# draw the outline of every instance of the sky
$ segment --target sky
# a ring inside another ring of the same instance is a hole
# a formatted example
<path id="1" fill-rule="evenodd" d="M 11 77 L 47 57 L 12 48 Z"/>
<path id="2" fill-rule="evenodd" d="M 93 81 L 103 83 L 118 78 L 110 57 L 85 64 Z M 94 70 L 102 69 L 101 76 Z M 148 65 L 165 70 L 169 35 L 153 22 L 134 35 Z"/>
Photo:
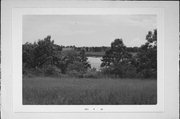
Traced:
<path id="1" fill-rule="evenodd" d="M 156 28 L 156 16 L 154 15 L 24 15 L 23 18 L 23 44 L 27 42 L 33 43 L 34 42 L 44 38 L 49 35 L 51 36 L 52 40 L 54 40 L 55 44 L 67 46 L 74 45 L 78 47 L 87 46 L 87 47 L 98 46 L 110 46 L 111 42 L 112 42 L 117 38 L 122 38 L 124 43 L 127 47 L 133 47 L 137 46 L 138 47 L 145 43 L 146 42 L 145 38 L 149 30 L 150 31 L 151 31 Z"/>

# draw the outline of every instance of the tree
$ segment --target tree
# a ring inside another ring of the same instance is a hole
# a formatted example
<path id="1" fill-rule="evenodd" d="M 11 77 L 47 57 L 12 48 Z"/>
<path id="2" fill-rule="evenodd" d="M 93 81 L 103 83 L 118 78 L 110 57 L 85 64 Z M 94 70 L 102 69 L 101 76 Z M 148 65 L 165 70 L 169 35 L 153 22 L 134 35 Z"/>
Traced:
<path id="1" fill-rule="evenodd" d="M 87 61 L 87 57 L 85 55 L 85 50 L 82 49 L 78 54 L 76 51 L 72 51 L 67 54 L 68 57 L 67 58 L 68 63 L 66 68 L 67 72 L 67 74 L 71 75 L 72 76 L 79 77 L 83 77 L 83 76 L 87 71 L 87 69 L 91 67 L 89 63 Z"/>
<path id="2" fill-rule="evenodd" d="M 43 39 L 38 41 L 39 42 L 34 42 L 34 44 L 28 43 L 24 44 L 23 47 L 23 70 L 28 69 L 33 69 L 33 70 L 37 69 L 46 70 L 47 68 L 51 69 L 54 68 L 54 69 L 59 65 L 59 61 L 61 57 L 60 56 L 62 48 L 61 46 L 54 44 L 54 42 L 55 41 L 51 40 L 51 36 L 47 36 L 47 37 Z"/>
<path id="3" fill-rule="evenodd" d="M 80 62 L 82 62 L 86 70 L 89 68 L 91 68 L 91 67 L 87 60 L 88 60 L 88 59 L 85 54 L 85 50 L 83 49 L 82 49 L 79 54 L 79 58 Z"/>
<path id="4" fill-rule="evenodd" d="M 36 51 L 34 51 L 35 59 L 36 67 L 41 67 L 45 64 L 53 64 L 53 53 L 54 55 L 53 50 L 54 50 L 53 47 L 54 43 L 53 39 L 51 42 L 51 36 L 48 36 L 42 40 L 40 40 L 37 42 L 37 46 L 34 50 Z"/>
<path id="5" fill-rule="evenodd" d="M 156 78 L 157 76 L 157 31 L 156 28 L 153 32 L 151 31 L 150 30 L 146 36 L 146 40 L 147 42 L 143 45 L 141 46 L 139 51 L 137 55 L 137 63 L 136 61 L 137 72 L 141 74 L 143 76 L 141 77 L 148 78 L 152 78 L 150 77 Z"/>
<path id="6" fill-rule="evenodd" d="M 29 68 L 27 69 L 32 68 L 36 67 L 35 66 L 35 64 L 34 61 L 35 60 L 34 56 L 35 58 L 34 53 L 34 49 L 35 49 L 37 45 L 35 43 L 33 44 L 27 42 L 27 44 L 26 42 L 23 46 L 23 54 L 22 52 L 23 58 L 23 68 Z"/>
<path id="7" fill-rule="evenodd" d="M 85 50 L 82 49 L 80 52 L 73 50 L 62 51 L 62 47 L 64 46 L 55 45 L 53 40 L 51 40 L 51 36 L 47 36 L 47 37 L 41 40 L 38 40 L 38 42 L 34 42 L 34 44 L 28 43 L 24 44 L 23 47 L 23 72 L 25 68 L 26 69 L 32 69 L 33 71 L 38 70 L 38 71 L 51 74 L 58 73 L 60 68 L 60 72 L 64 74 L 67 73 L 67 69 L 69 65 L 71 65 L 69 69 L 72 68 L 73 70 L 79 68 L 77 71 L 83 70 L 82 71 L 86 72 L 89 67 L 90 69 L 90 65 L 87 61 L 87 57 L 85 55 Z M 75 50 L 75 46 L 68 46 L 71 47 Z"/>
<path id="8" fill-rule="evenodd" d="M 67 71 L 68 65 L 73 64 L 74 61 L 77 61 L 78 57 L 78 53 L 73 50 L 68 51 L 67 49 L 67 51 L 63 51 L 60 55 L 60 57 L 58 61 L 58 66 L 61 70 L 64 75 Z"/>
<path id="9" fill-rule="evenodd" d="M 125 72 L 124 68 L 130 64 L 131 55 L 127 52 L 127 49 L 125 45 L 124 44 L 122 39 L 115 39 L 114 42 L 111 43 L 111 48 L 105 52 L 105 54 L 102 59 L 102 62 L 101 67 L 107 68 L 110 73 L 113 74 L 114 74 L 120 77 L 123 77 L 124 73 L 125 75 L 124 70 Z"/>

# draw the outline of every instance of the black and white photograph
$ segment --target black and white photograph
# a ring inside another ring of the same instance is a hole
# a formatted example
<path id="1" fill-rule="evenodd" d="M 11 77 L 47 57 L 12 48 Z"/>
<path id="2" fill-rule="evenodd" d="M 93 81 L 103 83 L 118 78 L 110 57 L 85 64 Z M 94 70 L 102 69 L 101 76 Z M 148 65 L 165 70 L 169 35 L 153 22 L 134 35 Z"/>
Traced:
<path id="1" fill-rule="evenodd" d="M 22 98 L 23 105 L 156 105 L 157 103 L 157 33 L 157 16 L 152 14 L 141 14 L 125 15 L 120 15 L 23 15 L 22 32 L 22 74 L 23 88 Z"/>
<path id="2" fill-rule="evenodd" d="M 1 118 L 12 119 L 25 119 L 23 118 L 35 119 L 39 118 L 46 119 L 52 118 L 53 119 L 82 119 L 86 118 L 93 119 L 135 119 L 174 119 L 179 118 L 179 61 L 179 36 L 179 1 L 120 1 L 115 0 L 111 1 L 107 0 L 101 1 L 84 0 L 80 1 L 35 0 L 27 1 L 20 0 L 14 1 L 8 0 L 2 1 L 1 42 L 1 69 L 1 106 Z"/>

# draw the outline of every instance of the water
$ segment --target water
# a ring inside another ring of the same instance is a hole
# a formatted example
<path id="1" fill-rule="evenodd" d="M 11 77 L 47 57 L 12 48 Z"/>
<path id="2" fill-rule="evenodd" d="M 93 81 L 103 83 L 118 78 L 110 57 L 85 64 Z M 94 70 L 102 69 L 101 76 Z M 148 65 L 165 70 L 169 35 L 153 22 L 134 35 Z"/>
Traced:
<path id="1" fill-rule="evenodd" d="M 102 60 L 101 62 L 102 57 L 86 57 L 88 58 L 88 62 L 91 64 L 91 68 L 97 68 L 95 69 L 100 70 L 100 66 L 102 62 Z"/>

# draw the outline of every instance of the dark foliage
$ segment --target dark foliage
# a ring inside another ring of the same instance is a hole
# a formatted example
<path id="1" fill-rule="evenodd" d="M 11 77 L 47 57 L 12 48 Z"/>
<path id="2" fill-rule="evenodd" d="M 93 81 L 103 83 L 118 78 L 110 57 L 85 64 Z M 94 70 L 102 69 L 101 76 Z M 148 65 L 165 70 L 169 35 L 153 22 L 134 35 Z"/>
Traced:
<path id="1" fill-rule="evenodd" d="M 119 77 L 125 77 L 124 74 L 126 74 L 125 69 L 129 67 L 131 58 L 132 58 L 131 54 L 127 52 L 127 49 L 122 40 L 123 39 L 115 39 L 115 41 L 111 43 L 111 49 L 107 51 L 106 52 L 104 56 L 103 57 L 101 67 L 106 68 L 108 69 L 110 74 L 114 74 L 118 76 Z"/>
<path id="2" fill-rule="evenodd" d="M 152 31 L 154 32 L 149 31 L 146 37 L 147 42 L 143 45 L 141 46 L 139 51 L 137 55 L 137 63 L 136 61 L 137 72 L 141 74 L 141 76 L 145 78 L 149 78 L 151 77 L 156 78 L 157 76 L 157 30 Z"/>
<path id="3" fill-rule="evenodd" d="M 94 78 L 102 77 L 103 75 L 111 77 L 124 78 L 157 78 L 157 30 L 152 31 L 154 32 L 149 31 L 146 37 L 146 43 L 139 47 L 126 47 L 124 44 L 122 39 L 116 39 L 111 43 L 111 47 L 104 47 L 106 46 L 98 47 L 87 47 L 65 46 L 61 46 L 54 44 L 54 40 L 51 40 L 51 36 L 47 36 L 47 37 L 43 39 L 33 43 L 27 43 L 23 44 L 23 75 L 36 74 L 41 74 L 50 76 L 51 75 L 66 75 L 78 77 L 96 77 Z M 102 58 L 101 71 L 92 70 L 90 64 L 88 63 L 87 52 L 91 55 L 99 55 L 103 56 Z"/>
<path id="4" fill-rule="evenodd" d="M 90 67 L 90 65 L 87 61 L 87 57 L 85 55 L 85 51 L 83 50 L 79 53 L 78 53 L 74 51 L 69 51 L 63 52 L 62 50 L 62 46 L 56 45 L 52 39 L 51 41 L 51 36 L 48 36 L 42 40 L 37 41 L 39 42 L 34 42 L 33 44 L 29 43 L 25 43 L 23 46 L 23 74 L 27 74 L 30 70 L 32 74 L 33 69 L 35 74 L 40 70 L 42 74 L 49 75 L 60 74 L 58 73 L 66 74 L 68 66 L 70 67 L 74 66 L 74 68 L 77 64 L 77 62 L 82 63 L 80 64 L 84 66 L 78 66 L 76 69 L 76 71 L 82 70 L 85 71 Z"/>
<path id="5" fill-rule="evenodd" d="M 138 48 L 136 47 L 132 48 L 128 48 L 123 44 L 123 40 L 121 39 L 115 39 L 114 42 L 111 43 L 111 48 L 105 52 L 105 54 L 103 57 L 101 67 L 103 68 L 102 71 L 105 74 L 114 75 L 117 77 L 129 78 L 133 77 L 150 78 L 157 78 L 157 30 L 152 31 L 154 32 L 149 31 L 146 37 L 147 42 L 145 44 Z M 131 52 L 135 52 L 137 54 L 133 56 L 132 57 Z"/>

